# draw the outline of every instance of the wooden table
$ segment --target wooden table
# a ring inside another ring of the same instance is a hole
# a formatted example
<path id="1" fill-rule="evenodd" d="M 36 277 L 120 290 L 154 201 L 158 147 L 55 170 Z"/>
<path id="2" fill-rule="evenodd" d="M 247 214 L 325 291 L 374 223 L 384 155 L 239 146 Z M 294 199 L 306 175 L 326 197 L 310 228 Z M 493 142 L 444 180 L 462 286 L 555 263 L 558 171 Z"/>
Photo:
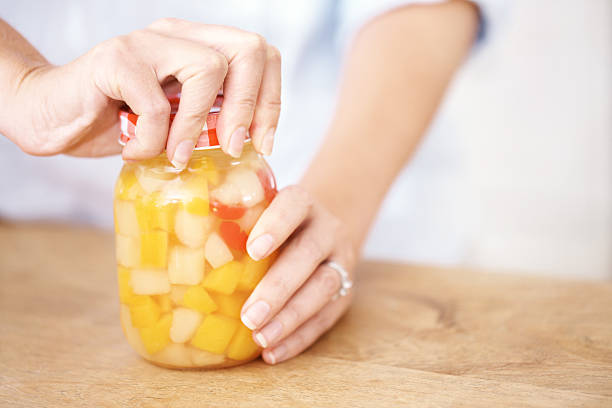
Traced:
<path id="1" fill-rule="evenodd" d="M 125 341 L 119 323 L 112 237 L 108 233 L 81 228 L 0 223 L 0 406 L 14 407 L 90 406 L 95 407 L 182 407 L 283 406 L 310 407 L 457 406 L 475 407 L 528 406 L 548 407 L 599 406 L 612 407 L 612 284 L 580 282 L 373 262 L 361 264 L 355 305 L 339 325 L 301 356 L 272 368 L 259 361 L 237 368 L 213 371 L 173 371 L 152 366 L 135 355 Z"/>

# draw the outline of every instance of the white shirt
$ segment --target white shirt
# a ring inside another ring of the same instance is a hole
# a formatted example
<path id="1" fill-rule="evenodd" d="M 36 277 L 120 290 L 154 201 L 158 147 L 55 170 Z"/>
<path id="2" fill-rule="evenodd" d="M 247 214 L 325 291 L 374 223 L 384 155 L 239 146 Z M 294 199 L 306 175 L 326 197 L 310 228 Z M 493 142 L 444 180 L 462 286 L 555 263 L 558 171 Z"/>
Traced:
<path id="1" fill-rule="evenodd" d="M 29 0 L 4 4 L 2 17 L 25 36 L 34 46 L 54 64 L 65 64 L 104 40 L 146 26 L 157 18 L 170 16 L 207 23 L 225 24 L 260 33 L 281 51 L 283 58 L 283 106 L 273 156 L 269 159 L 280 187 L 298 181 L 320 144 L 335 104 L 335 93 L 341 59 L 353 35 L 366 21 L 390 9 L 412 3 L 434 3 L 426 0 L 414 1 L 388 0 L 383 1 L 349 0 L 337 2 L 331 0 L 293 1 L 270 0 L 250 1 L 129 1 L 107 0 L 103 1 L 53 0 L 42 2 Z M 445 121 L 443 107 L 415 157 L 396 180 L 383 205 L 365 248 L 365 256 L 427 262 L 452 263 L 460 261 L 469 245 L 468 232 L 470 220 L 465 210 L 470 205 L 463 193 L 464 169 L 461 141 L 453 136 L 452 127 Z M 19 219 L 57 219 L 81 222 L 112 228 L 113 185 L 122 164 L 120 157 L 88 159 L 59 156 L 43 158 L 27 156 L 5 138 L 0 138 L 0 216 Z M 495 0 L 479 2 L 487 20 L 490 9 L 500 6 Z M 364 194 L 367 194 L 367 181 L 364 181 Z"/>

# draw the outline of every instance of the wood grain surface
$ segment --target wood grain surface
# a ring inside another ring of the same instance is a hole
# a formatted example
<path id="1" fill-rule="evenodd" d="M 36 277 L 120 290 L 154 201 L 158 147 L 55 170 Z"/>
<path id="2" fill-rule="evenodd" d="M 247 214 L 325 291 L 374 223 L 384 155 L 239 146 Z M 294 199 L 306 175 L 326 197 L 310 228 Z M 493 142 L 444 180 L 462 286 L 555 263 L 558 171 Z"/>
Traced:
<path id="1" fill-rule="evenodd" d="M 68 226 L 0 223 L 0 406 L 12 407 L 90 406 L 95 407 L 370 407 L 402 406 L 469 407 L 516 406 L 553 407 L 612 407 L 612 283 L 582 282 L 375 262 L 360 265 L 355 305 L 337 326 L 300 357 L 276 366 L 268 366 L 259 360 L 241 367 L 212 371 L 174 371 L 152 366 L 138 357 L 124 339 L 119 323 L 112 236 L 105 232 Z"/>

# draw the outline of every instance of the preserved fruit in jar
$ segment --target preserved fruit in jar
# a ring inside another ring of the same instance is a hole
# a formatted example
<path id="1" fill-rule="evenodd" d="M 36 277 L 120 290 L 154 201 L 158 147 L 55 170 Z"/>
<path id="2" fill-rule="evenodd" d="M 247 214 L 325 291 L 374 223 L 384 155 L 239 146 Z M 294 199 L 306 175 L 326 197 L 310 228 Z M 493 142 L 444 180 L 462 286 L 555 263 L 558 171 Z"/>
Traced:
<path id="1" fill-rule="evenodd" d="M 146 360 L 169 368 L 211 368 L 237 365 L 259 357 L 261 350 L 253 340 L 251 331 L 240 322 L 240 311 L 247 298 L 264 275 L 274 258 L 274 254 L 260 261 L 253 261 L 246 252 L 246 240 L 255 222 L 274 197 L 276 190 L 274 176 L 263 158 L 255 152 L 248 140 L 245 144 L 243 154 L 237 159 L 224 154 L 218 146 L 214 132 L 214 114 L 209 114 L 207 130 L 208 146 L 197 148 L 187 167 L 181 171 L 175 169 L 164 154 L 152 159 L 124 164 L 116 184 L 114 202 L 116 255 L 118 275 L 121 324 L 129 344 Z M 127 110 L 121 112 L 123 142 L 133 136 L 138 117 Z"/>

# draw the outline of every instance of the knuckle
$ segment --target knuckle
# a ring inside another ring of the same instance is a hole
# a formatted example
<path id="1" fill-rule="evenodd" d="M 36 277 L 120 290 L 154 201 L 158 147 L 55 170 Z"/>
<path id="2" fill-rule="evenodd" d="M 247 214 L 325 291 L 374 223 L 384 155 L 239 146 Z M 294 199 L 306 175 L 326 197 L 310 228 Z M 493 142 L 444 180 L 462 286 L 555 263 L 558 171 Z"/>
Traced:
<path id="1" fill-rule="evenodd" d="M 185 121 L 182 123 L 189 122 L 187 123 L 201 122 L 203 123 L 207 113 L 202 107 L 191 107 L 187 108 L 183 108 L 181 115 L 182 120 Z"/>
<path id="2" fill-rule="evenodd" d="M 308 212 L 313 204 L 313 200 L 309 192 L 308 192 L 299 185 L 291 185 L 282 190 L 287 194 L 293 197 L 294 200 L 307 208 Z"/>
<path id="3" fill-rule="evenodd" d="M 268 225 L 275 226 L 282 226 L 286 225 L 291 218 L 292 209 L 285 207 L 280 206 L 271 211 L 266 213 L 266 217 Z"/>
<path id="4" fill-rule="evenodd" d="M 281 104 L 280 95 L 265 99 L 262 102 L 262 107 L 267 110 L 272 112 L 276 115 L 280 114 L 281 108 Z"/>
<path id="5" fill-rule="evenodd" d="M 301 311 L 299 306 L 293 303 L 289 303 L 283 310 L 283 316 L 282 320 L 284 323 L 285 327 L 295 327 L 298 323 L 302 321 L 303 315 L 302 311 Z"/>
<path id="6" fill-rule="evenodd" d="M 327 224 L 329 228 L 332 232 L 333 236 L 340 238 L 342 235 L 343 224 L 342 223 L 337 217 L 333 216 L 331 216 L 329 220 L 328 219 Z"/>
<path id="7" fill-rule="evenodd" d="M 356 263 L 357 259 L 357 255 L 356 251 L 352 245 L 350 244 L 349 243 L 343 251 L 342 255 L 345 260 L 346 265 L 353 265 Z"/>
<path id="8" fill-rule="evenodd" d="M 303 330 L 298 330 L 292 335 L 293 339 L 292 339 L 296 349 L 300 351 L 304 349 L 308 346 L 308 340 Z"/>
<path id="9" fill-rule="evenodd" d="M 137 137 L 135 141 L 139 141 L 138 146 L 138 152 L 134 154 L 134 159 L 140 159 L 154 157 L 162 153 L 165 147 L 157 143 L 141 143 Z"/>
<path id="10" fill-rule="evenodd" d="M 296 245 L 303 258 L 317 261 L 321 261 L 325 256 L 325 255 L 318 241 L 309 236 L 305 234 L 301 234 L 303 235 L 298 236 Z"/>
<path id="11" fill-rule="evenodd" d="M 101 60 L 101 64 L 115 63 L 118 61 L 123 61 L 125 57 L 129 56 L 130 42 L 129 37 L 124 35 L 122 36 L 114 37 L 99 44 L 92 50 L 95 58 Z"/>
<path id="12" fill-rule="evenodd" d="M 256 101 L 254 96 L 250 96 L 244 95 L 240 97 L 235 101 L 238 109 L 244 110 L 252 112 L 255 108 L 256 104 Z"/>
<path id="13" fill-rule="evenodd" d="M 349 267 L 353 266 L 357 262 L 358 252 L 344 224 L 340 223 L 336 235 L 335 243 L 342 243 L 338 245 L 336 250 L 340 258 L 345 266 Z"/>
<path id="14" fill-rule="evenodd" d="M 276 310 L 280 309 L 285 301 L 291 294 L 294 291 L 289 282 L 281 277 L 279 277 L 271 280 L 267 285 L 268 288 L 272 288 L 274 291 L 274 296 L 267 296 L 270 298 L 266 300 L 271 307 Z"/>
<path id="15" fill-rule="evenodd" d="M 330 328 L 332 327 L 335 322 L 335 318 L 332 314 L 322 311 L 317 314 L 317 315 L 315 319 L 316 325 L 319 329 L 320 330 L 320 334 L 322 334 Z"/>
<path id="16" fill-rule="evenodd" d="M 182 23 L 183 21 L 179 19 L 171 17 L 165 17 L 156 20 L 148 26 L 151 28 L 156 29 L 170 29 L 174 28 Z"/>
<path id="17" fill-rule="evenodd" d="M 250 32 L 245 34 L 244 42 L 246 46 L 251 52 L 264 54 L 267 49 L 267 43 L 265 39 L 262 35 L 255 33 Z"/>
<path id="18" fill-rule="evenodd" d="M 170 116 L 171 108 L 170 104 L 167 99 L 161 98 L 150 99 L 147 107 L 143 113 L 151 116 L 160 117 L 165 117 Z"/>
<path id="19" fill-rule="evenodd" d="M 137 30 L 135 30 L 128 34 L 124 36 L 118 38 L 122 38 L 127 44 L 131 44 L 140 42 L 145 38 L 150 36 L 151 34 L 149 31 L 141 29 Z"/>
<path id="20" fill-rule="evenodd" d="M 277 63 L 281 63 L 282 59 L 281 54 L 278 48 L 274 47 L 276 46 L 269 45 L 267 49 L 267 58 L 269 62 Z"/>
<path id="21" fill-rule="evenodd" d="M 321 288 L 327 296 L 332 296 L 337 293 L 341 285 L 341 280 L 339 274 L 334 270 L 328 267 L 324 268 L 323 267 L 318 275 L 318 283 Z"/>
<path id="22" fill-rule="evenodd" d="M 227 59 L 224 55 L 218 52 L 213 52 L 207 59 L 206 63 L 211 71 L 218 73 L 221 77 L 225 77 L 227 73 L 229 68 Z"/>

